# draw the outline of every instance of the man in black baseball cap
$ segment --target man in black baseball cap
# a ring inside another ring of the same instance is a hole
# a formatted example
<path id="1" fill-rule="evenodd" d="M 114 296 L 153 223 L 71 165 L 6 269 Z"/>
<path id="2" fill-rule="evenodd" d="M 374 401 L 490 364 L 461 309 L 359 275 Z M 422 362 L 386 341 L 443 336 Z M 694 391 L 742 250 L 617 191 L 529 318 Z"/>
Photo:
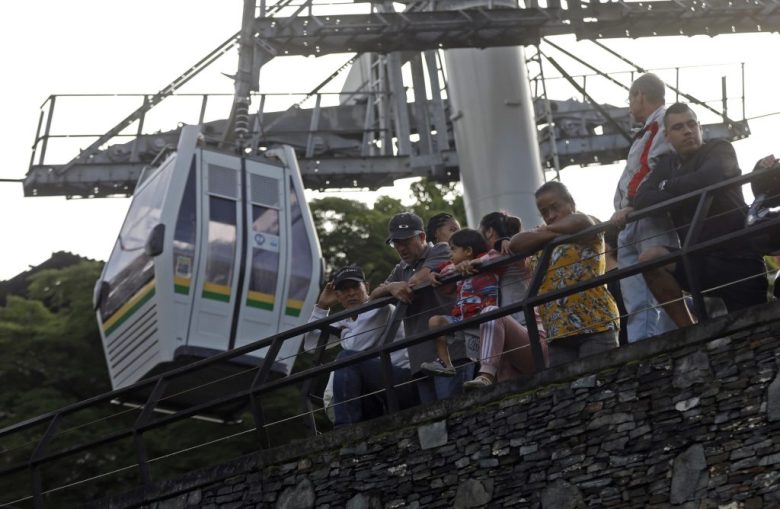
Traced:
<path id="1" fill-rule="evenodd" d="M 410 212 L 402 212 L 392 217 L 388 224 L 388 236 L 387 241 L 397 252 L 401 259 L 384 282 L 371 293 L 371 299 L 392 295 L 401 302 L 408 304 L 403 324 L 408 335 L 428 332 L 428 319 L 435 314 L 440 314 L 439 307 L 442 303 L 433 287 L 423 288 L 414 293 L 415 288 L 426 286 L 430 282 L 431 274 L 450 259 L 450 251 L 447 243 L 434 244 L 428 243 L 421 218 Z M 421 402 L 426 403 L 442 399 L 461 391 L 464 382 L 473 378 L 473 364 L 468 363 L 463 340 L 451 345 L 451 356 L 458 369 L 458 376 L 450 378 L 438 376 L 422 377 L 416 384 Z M 422 342 L 408 348 L 411 372 L 413 377 L 420 372 L 420 364 L 436 356 L 433 340 Z"/>
<path id="2" fill-rule="evenodd" d="M 414 213 L 406 212 L 394 215 L 388 225 L 389 235 L 385 242 L 389 244 L 395 241 L 408 239 L 414 236 L 424 232 L 424 228 L 422 219 Z"/>
<path id="3" fill-rule="evenodd" d="M 332 388 L 334 411 L 334 424 L 338 427 L 352 424 L 381 415 L 385 412 L 383 371 L 380 359 L 376 357 L 335 370 L 332 377 Z M 343 359 L 381 344 L 385 329 L 392 316 L 394 308 L 391 304 L 380 308 L 372 309 L 332 323 L 331 327 L 340 330 L 341 346 L 337 359 Z M 322 291 L 309 321 L 318 320 L 327 317 L 331 307 L 338 304 L 347 310 L 359 308 L 369 300 L 368 289 L 363 270 L 357 265 L 348 265 L 337 270 L 330 281 Z M 394 383 L 399 404 L 402 409 L 419 403 L 413 385 L 405 383 L 410 379 L 408 354 L 406 348 L 390 353 Z M 304 343 L 307 350 L 314 348 L 319 338 L 319 330 L 304 335 Z M 395 340 L 404 338 L 404 330 L 402 325 L 396 335 Z"/>
<path id="4" fill-rule="evenodd" d="M 334 274 L 332 281 L 335 288 L 338 289 L 340 284 L 341 283 L 349 280 L 359 282 L 365 282 L 366 280 L 365 276 L 361 268 L 355 265 L 348 265 L 337 270 Z"/>

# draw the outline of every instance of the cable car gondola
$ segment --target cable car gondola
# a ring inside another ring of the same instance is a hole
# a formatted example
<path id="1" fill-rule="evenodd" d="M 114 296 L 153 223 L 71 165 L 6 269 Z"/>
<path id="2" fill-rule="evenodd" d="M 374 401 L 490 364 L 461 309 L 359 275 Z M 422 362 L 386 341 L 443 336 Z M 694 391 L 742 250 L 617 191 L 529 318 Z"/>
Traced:
<path id="1" fill-rule="evenodd" d="M 304 197 L 304 190 L 294 151 L 288 146 L 267 151 L 264 157 L 251 157 L 206 146 L 196 126 L 184 126 L 177 147 L 159 166 L 145 169 L 136 188 L 129 210 L 109 259 L 96 286 L 95 308 L 113 389 L 118 389 L 175 367 L 256 341 L 305 322 L 316 301 L 322 275 L 322 259 L 313 221 Z M 167 406 L 178 407 L 203 401 L 208 393 L 185 390 L 215 379 L 232 376 L 260 363 L 267 349 L 240 357 L 194 379 L 179 380 L 181 396 L 166 399 Z M 300 337 L 286 341 L 271 371 L 278 375 L 289 375 L 300 346 Z"/>

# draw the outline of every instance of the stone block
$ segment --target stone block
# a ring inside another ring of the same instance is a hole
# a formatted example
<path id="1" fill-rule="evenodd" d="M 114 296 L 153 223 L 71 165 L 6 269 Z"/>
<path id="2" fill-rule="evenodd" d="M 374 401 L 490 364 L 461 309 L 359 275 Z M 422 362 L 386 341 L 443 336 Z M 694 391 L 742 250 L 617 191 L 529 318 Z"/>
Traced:
<path id="1" fill-rule="evenodd" d="M 576 389 L 591 388 L 596 387 L 597 383 L 596 374 L 591 374 L 593 375 L 588 375 L 580 378 L 571 383 L 570 386 L 571 389 Z"/>
<path id="2" fill-rule="evenodd" d="M 712 376 L 712 372 L 707 354 L 701 351 L 697 351 L 677 360 L 675 364 L 672 384 L 675 388 L 684 389 L 689 387 L 697 383 L 702 383 L 710 380 Z"/>
<path id="3" fill-rule="evenodd" d="M 458 509 L 463 509 L 481 507 L 488 505 L 492 501 L 494 485 L 492 479 L 467 479 L 459 484 L 452 506 Z"/>
<path id="4" fill-rule="evenodd" d="M 545 487 L 541 494 L 541 505 L 542 509 L 584 509 L 586 505 L 581 492 L 577 487 L 563 480 L 558 479 Z"/>
<path id="5" fill-rule="evenodd" d="M 708 482 L 707 463 L 703 448 L 701 444 L 694 444 L 687 449 L 675 458 L 673 465 L 670 498 L 671 504 L 680 504 L 690 500 L 694 500 L 698 491 L 706 487 Z"/>
<path id="6" fill-rule="evenodd" d="M 633 421 L 633 416 L 629 414 L 616 412 L 616 413 L 599 416 L 591 420 L 587 425 L 587 430 L 594 430 L 601 427 L 615 425 Z"/>
<path id="7" fill-rule="evenodd" d="M 295 486 L 284 490 L 280 496 L 276 504 L 276 509 L 307 509 L 315 507 L 315 494 L 313 484 L 306 478 L 305 478 Z"/>
<path id="8" fill-rule="evenodd" d="M 442 420 L 418 427 L 417 431 L 421 449 L 426 450 L 442 446 L 446 444 L 448 440 L 447 429 L 447 420 Z"/>
<path id="9" fill-rule="evenodd" d="M 367 453 L 367 444 L 364 442 L 363 442 L 351 447 L 344 447 L 339 450 L 339 456 L 359 456 L 363 455 Z M 293 464 L 294 468 L 297 468 L 297 463 Z"/>
<path id="10" fill-rule="evenodd" d="M 767 389 L 767 414 L 770 422 L 775 422 L 780 420 L 780 374 L 779 372 Z"/>

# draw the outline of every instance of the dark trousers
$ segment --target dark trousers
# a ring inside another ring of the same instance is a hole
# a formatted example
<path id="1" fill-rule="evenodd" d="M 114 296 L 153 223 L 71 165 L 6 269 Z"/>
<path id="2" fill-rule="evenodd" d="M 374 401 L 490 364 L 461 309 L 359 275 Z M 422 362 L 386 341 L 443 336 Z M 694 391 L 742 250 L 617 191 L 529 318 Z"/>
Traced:
<path id="1" fill-rule="evenodd" d="M 384 415 L 387 410 L 387 404 L 382 366 L 379 358 L 372 358 L 334 371 L 333 400 L 336 427 L 348 425 Z M 409 370 L 392 365 L 395 391 L 401 409 L 407 408 L 418 403 L 417 395 L 414 384 L 397 385 L 409 381 Z M 342 350 L 337 356 L 337 360 L 346 358 L 357 353 L 356 351 Z"/>

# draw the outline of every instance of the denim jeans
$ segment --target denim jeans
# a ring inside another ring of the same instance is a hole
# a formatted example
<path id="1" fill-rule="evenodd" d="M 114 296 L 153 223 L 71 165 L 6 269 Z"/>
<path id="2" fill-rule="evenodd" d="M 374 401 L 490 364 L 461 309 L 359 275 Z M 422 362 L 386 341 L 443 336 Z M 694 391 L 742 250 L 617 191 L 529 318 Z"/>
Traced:
<path id="1" fill-rule="evenodd" d="M 629 342 L 634 342 L 672 330 L 677 328 L 666 312 L 660 307 L 647 286 L 641 273 L 620 280 L 620 287 L 627 315 L 627 337 Z M 671 244 L 672 240 L 666 239 L 668 235 L 653 234 L 652 228 L 645 228 L 646 218 L 628 224 L 618 235 L 618 267 L 624 268 L 638 263 L 638 258 L 643 248 L 658 245 Z"/>
<path id="2" fill-rule="evenodd" d="M 370 358 L 359 363 L 334 370 L 333 401 L 336 427 L 349 425 L 383 415 L 387 407 L 382 366 L 379 358 Z M 393 381 L 396 386 L 395 391 L 401 410 L 417 404 L 417 396 L 414 390 L 414 384 L 396 385 L 409 380 L 409 370 L 393 365 Z M 337 356 L 337 361 L 346 358 L 360 352 L 347 350 L 342 350 Z M 370 394 L 377 391 L 383 391 L 376 394 Z"/>
<path id="3" fill-rule="evenodd" d="M 453 395 L 462 393 L 464 382 L 472 380 L 475 374 L 475 367 L 474 363 L 467 359 L 453 361 L 457 368 L 457 375 L 453 377 L 435 376 L 428 376 L 416 382 L 420 402 L 424 404 L 445 399 Z M 416 377 L 425 376 L 421 373 L 417 373 Z"/>

